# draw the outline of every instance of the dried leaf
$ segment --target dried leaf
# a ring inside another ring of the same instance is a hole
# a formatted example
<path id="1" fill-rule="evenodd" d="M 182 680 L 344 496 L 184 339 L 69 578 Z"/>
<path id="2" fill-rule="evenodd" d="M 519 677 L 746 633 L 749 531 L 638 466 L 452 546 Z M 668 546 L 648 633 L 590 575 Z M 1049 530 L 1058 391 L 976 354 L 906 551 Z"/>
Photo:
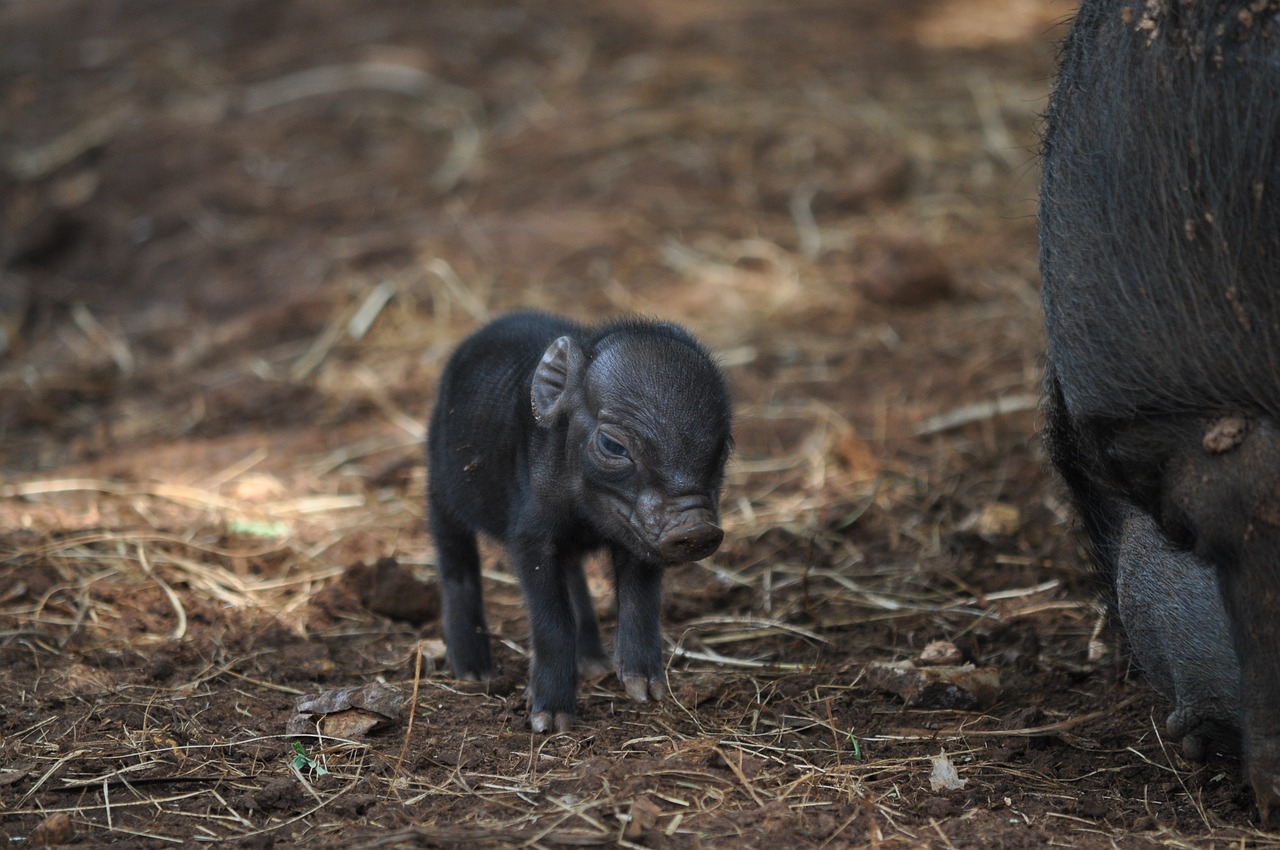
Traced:
<path id="1" fill-rule="evenodd" d="M 0 770 L 0 788 L 15 784 L 23 779 L 28 775 L 29 771 L 25 770 Z"/>
<path id="2" fill-rule="evenodd" d="M 918 661 L 922 666 L 957 665 L 962 661 L 962 653 L 955 644 L 945 640 L 939 640 L 931 642 L 925 646 L 920 655 Z"/>
<path id="3" fill-rule="evenodd" d="M 867 678 L 875 686 L 899 695 L 911 708 L 969 710 L 993 704 L 997 699 L 1000 685 L 999 672 L 993 668 L 976 668 L 972 665 L 917 667 L 910 661 L 892 663 L 875 662 L 867 666 Z"/>
<path id="4" fill-rule="evenodd" d="M 331 690 L 299 699 L 295 715 L 287 722 L 287 733 L 291 735 L 314 734 L 317 728 L 321 733 L 336 737 L 351 738 L 365 735 L 400 718 L 406 702 L 406 696 L 396 688 L 375 682 L 362 686 Z"/>
<path id="5" fill-rule="evenodd" d="M 972 531 L 984 539 L 992 540 L 1015 535 L 1022 526 L 1020 510 L 1016 506 L 998 502 L 994 502 L 987 505 L 961 523 L 959 527 L 961 530 Z"/>
<path id="6" fill-rule="evenodd" d="M 297 712 L 313 714 L 330 714 L 354 708 L 359 708 L 379 714 L 389 719 L 397 719 L 403 709 L 407 697 L 398 689 L 382 683 L 374 682 L 361 686 L 331 690 L 299 699 L 296 708 Z"/>
<path id="7" fill-rule="evenodd" d="M 356 738 L 367 734 L 379 726 L 387 724 L 387 720 L 384 716 L 357 708 L 324 716 L 320 724 L 320 729 L 323 734 L 334 737 L 343 738 Z"/>
<path id="8" fill-rule="evenodd" d="M 70 817 L 65 813 L 55 813 L 42 822 L 34 829 L 29 837 L 30 846 L 39 847 L 55 847 L 70 843 L 75 838 L 75 829 Z"/>
<path id="9" fill-rule="evenodd" d="M 960 778 L 956 769 L 944 750 L 937 756 L 931 757 L 932 768 L 929 781 L 931 788 L 934 792 L 956 790 L 962 789 L 968 781 Z"/>
<path id="10" fill-rule="evenodd" d="M 662 812 L 658 806 L 646 797 L 638 797 L 632 802 L 627 823 L 623 831 L 624 840 L 637 841 L 653 828 Z"/>

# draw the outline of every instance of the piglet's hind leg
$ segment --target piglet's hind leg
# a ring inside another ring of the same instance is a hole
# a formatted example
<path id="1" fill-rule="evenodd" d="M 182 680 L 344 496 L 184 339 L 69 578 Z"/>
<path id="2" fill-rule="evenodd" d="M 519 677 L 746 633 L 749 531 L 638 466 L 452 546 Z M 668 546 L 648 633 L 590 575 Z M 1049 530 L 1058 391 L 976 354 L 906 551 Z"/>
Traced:
<path id="1" fill-rule="evenodd" d="M 576 632 L 576 647 L 579 676 L 585 680 L 599 679 L 612 671 L 613 665 L 603 648 L 593 601 L 589 592 L 581 561 L 567 568 L 565 578 L 572 601 Z"/>
<path id="2" fill-rule="evenodd" d="M 494 671 L 489 638 L 483 608 L 479 555 L 474 534 L 450 520 L 443 512 L 432 506 L 430 513 L 430 523 L 437 553 L 437 564 L 442 600 L 444 634 L 449 664 L 454 676 L 459 679 L 477 681 L 490 678 Z"/>

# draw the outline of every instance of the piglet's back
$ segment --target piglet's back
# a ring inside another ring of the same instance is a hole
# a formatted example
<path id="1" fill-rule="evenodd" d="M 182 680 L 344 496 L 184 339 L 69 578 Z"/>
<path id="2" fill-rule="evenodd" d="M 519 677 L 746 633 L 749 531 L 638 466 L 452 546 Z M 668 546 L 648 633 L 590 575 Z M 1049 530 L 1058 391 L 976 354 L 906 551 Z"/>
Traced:
<path id="1" fill-rule="evenodd" d="M 525 311 L 505 315 L 473 333 L 460 344 L 448 361 L 440 381 L 427 436 L 428 490 L 466 525 L 500 537 L 504 532 L 512 494 L 520 490 L 511 477 L 524 474 L 523 454 L 536 427 L 531 408 L 531 377 L 541 357 L 552 341 L 565 334 L 581 333 L 581 328 L 566 319 L 542 313 Z"/>

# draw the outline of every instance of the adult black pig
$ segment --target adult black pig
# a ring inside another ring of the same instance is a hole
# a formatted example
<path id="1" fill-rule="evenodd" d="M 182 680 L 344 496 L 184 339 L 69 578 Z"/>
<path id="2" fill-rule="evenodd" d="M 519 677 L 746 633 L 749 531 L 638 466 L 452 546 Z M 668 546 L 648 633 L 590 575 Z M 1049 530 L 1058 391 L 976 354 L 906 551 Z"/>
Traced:
<path id="1" fill-rule="evenodd" d="M 1192 743 L 1230 741 L 1233 728 L 1242 732 L 1243 756 L 1263 820 L 1280 811 L 1280 419 L 1280 1 L 1208 2 L 1196 0 L 1084 0 L 1062 50 L 1060 74 L 1046 117 L 1040 221 L 1043 298 L 1048 334 L 1046 412 L 1051 455 L 1070 487 L 1100 567 L 1117 585 L 1123 623 L 1154 672 L 1153 678 L 1175 702 L 1174 730 Z"/>
<path id="2" fill-rule="evenodd" d="M 731 402 L 724 378 L 711 357 L 686 331 L 672 324 L 626 319 L 590 328 L 545 313 L 523 312 L 500 317 L 464 340 L 446 363 L 427 437 L 429 522 L 436 546 L 448 659 L 456 678 L 486 679 L 494 670 L 483 610 L 476 536 L 479 531 L 504 542 L 525 596 L 532 641 L 529 689 L 530 723 L 534 731 L 567 731 L 575 717 L 577 676 L 599 676 L 609 670 L 581 561 L 591 551 L 606 547 L 612 555 L 618 614 L 615 661 L 628 697 L 641 702 L 665 696 L 659 611 L 664 566 L 710 556 L 720 545 L 719 493 L 731 444 Z"/>

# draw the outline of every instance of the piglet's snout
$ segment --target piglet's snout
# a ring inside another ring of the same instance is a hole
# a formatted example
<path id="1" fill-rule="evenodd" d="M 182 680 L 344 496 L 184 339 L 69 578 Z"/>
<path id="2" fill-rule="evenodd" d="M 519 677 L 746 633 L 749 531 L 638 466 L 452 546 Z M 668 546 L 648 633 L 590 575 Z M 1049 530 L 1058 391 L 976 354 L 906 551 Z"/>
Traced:
<path id="1" fill-rule="evenodd" d="M 681 563 L 705 558 L 716 551 L 723 539 L 724 534 L 718 523 L 719 518 L 712 499 L 705 494 L 696 492 L 675 495 L 655 489 L 651 489 L 642 493 L 636 502 L 634 518 L 639 532 L 651 545 L 655 554 L 663 561 L 670 564 Z"/>
<path id="2" fill-rule="evenodd" d="M 659 541 L 659 551 L 664 560 L 671 563 L 676 563 L 699 560 L 708 556 L 716 551 L 723 539 L 724 533 L 720 527 L 706 518 L 684 518 L 686 520 L 668 528 Z"/>

